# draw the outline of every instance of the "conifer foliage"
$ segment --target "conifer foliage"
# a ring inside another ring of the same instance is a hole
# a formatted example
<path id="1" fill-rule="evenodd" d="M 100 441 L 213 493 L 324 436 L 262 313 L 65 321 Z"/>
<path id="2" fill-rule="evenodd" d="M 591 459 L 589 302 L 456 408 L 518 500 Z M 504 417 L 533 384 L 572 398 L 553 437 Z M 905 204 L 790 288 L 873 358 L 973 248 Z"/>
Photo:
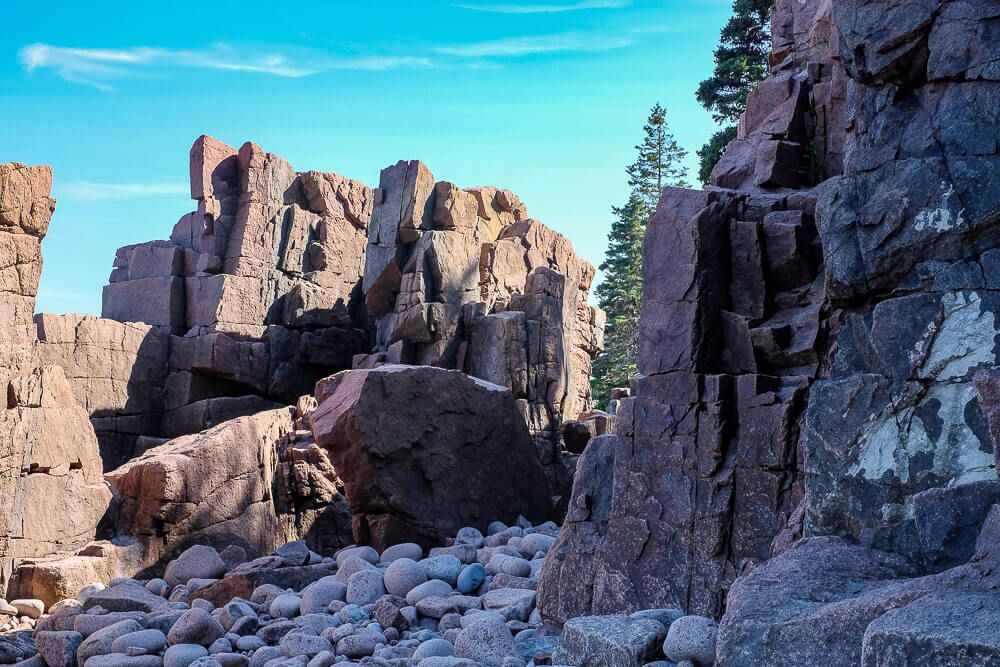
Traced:
<path id="1" fill-rule="evenodd" d="M 627 386 L 635 373 L 638 342 L 638 326 L 642 300 L 642 248 L 646 222 L 654 211 L 663 188 L 668 186 L 687 187 L 687 168 L 682 164 L 687 154 L 669 131 L 666 110 L 658 103 L 652 108 L 643 130 L 643 140 L 636 147 L 637 159 L 626 168 L 632 192 L 627 203 L 612 209 L 614 217 L 609 235 L 605 258 L 600 267 L 604 277 L 595 291 L 600 307 L 608 314 L 605 332 L 605 349 L 595 360 L 593 368 L 592 391 L 598 406 L 605 408 L 611 388 Z"/>
<path id="2" fill-rule="evenodd" d="M 770 13 L 774 0 L 734 0 L 732 15 L 720 33 L 720 41 L 714 53 L 715 67 L 711 77 L 701 82 L 696 94 L 697 100 L 712 113 L 714 119 L 723 126 L 698 153 L 700 158 L 699 179 L 706 183 L 727 142 L 735 137 L 737 123 L 746 106 L 747 94 L 767 75 L 770 46 Z"/>

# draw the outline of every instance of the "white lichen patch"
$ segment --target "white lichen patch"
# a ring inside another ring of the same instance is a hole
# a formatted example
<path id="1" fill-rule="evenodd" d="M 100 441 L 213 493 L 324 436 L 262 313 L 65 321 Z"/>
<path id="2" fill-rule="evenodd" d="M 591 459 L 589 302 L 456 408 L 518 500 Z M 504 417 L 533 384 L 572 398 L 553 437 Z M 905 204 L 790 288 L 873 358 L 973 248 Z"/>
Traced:
<path id="1" fill-rule="evenodd" d="M 941 320 L 930 322 L 910 357 L 912 363 L 917 365 L 917 377 L 930 380 L 945 381 L 966 377 L 979 365 L 996 365 L 997 358 L 994 349 L 994 339 L 997 334 L 994 312 L 983 309 L 980 294 L 973 292 L 950 292 L 943 295 L 941 302 Z"/>
<path id="2" fill-rule="evenodd" d="M 933 384 L 917 404 L 901 405 L 890 404 L 867 422 L 858 439 L 857 457 L 847 473 L 852 476 L 860 476 L 873 481 L 881 481 L 888 472 L 905 484 L 918 482 L 917 475 L 930 472 L 954 485 L 996 478 L 993 455 L 982 450 L 980 441 L 966 421 L 966 405 L 978 399 L 972 382 Z M 935 407 L 926 411 L 934 423 L 930 425 L 917 416 L 920 408 Z"/>
<path id="3" fill-rule="evenodd" d="M 964 213 L 964 208 L 960 208 L 955 214 L 949 204 L 953 197 L 955 197 L 954 186 L 942 180 L 942 197 L 940 206 L 919 211 L 915 217 L 915 231 L 922 231 L 926 229 L 942 232 L 961 226 L 965 222 Z"/>

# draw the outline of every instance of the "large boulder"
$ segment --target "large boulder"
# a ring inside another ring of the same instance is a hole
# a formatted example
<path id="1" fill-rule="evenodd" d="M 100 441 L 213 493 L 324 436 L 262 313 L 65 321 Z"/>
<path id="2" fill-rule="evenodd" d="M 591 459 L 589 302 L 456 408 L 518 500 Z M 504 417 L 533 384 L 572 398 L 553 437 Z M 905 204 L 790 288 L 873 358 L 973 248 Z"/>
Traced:
<path id="1" fill-rule="evenodd" d="M 898 555 L 852 544 L 838 537 L 807 538 L 734 583 L 728 598 L 728 608 L 720 627 L 716 665 L 723 667 L 757 664 L 791 667 L 806 664 L 873 667 L 901 664 L 936 665 L 1000 665 L 1000 643 L 996 630 L 1000 617 L 995 591 L 1000 582 L 997 542 L 1000 531 L 1000 509 L 995 507 L 979 538 L 972 561 L 938 574 L 919 577 L 913 565 Z"/>
<path id="2" fill-rule="evenodd" d="M 390 365 L 373 369 L 345 371 L 317 384 L 319 407 L 309 417 L 316 442 L 327 451 L 336 470 L 341 471 L 353 516 L 354 534 L 359 543 L 371 544 L 380 550 L 400 542 L 417 542 L 427 546 L 441 542 L 466 525 L 485 529 L 492 520 L 511 522 L 521 513 L 531 521 L 544 521 L 551 513 L 550 490 L 524 422 L 508 389 L 456 372 L 436 368 Z"/>
<path id="3" fill-rule="evenodd" d="M 253 555 L 269 554 L 277 546 L 304 536 L 322 526 L 329 549 L 344 544 L 348 529 L 343 497 L 336 490 L 336 480 L 320 479 L 324 475 L 308 473 L 323 470 L 322 462 L 306 444 L 294 440 L 294 409 L 283 408 L 229 421 L 199 434 L 176 438 L 149 451 L 107 475 L 119 503 L 116 526 L 119 533 L 141 539 L 147 546 L 146 565 L 162 564 L 193 544 L 207 544 L 221 549 L 234 543 Z M 296 482 L 304 484 L 302 506 L 297 505 Z M 327 475 L 333 474 L 327 460 Z"/>

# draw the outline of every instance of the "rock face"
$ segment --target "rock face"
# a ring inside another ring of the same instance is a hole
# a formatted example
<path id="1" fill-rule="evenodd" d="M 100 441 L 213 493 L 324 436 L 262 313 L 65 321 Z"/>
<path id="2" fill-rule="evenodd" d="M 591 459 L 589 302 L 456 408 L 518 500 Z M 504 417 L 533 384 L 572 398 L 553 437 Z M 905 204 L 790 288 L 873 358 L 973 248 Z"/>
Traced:
<path id="1" fill-rule="evenodd" d="M 163 438 L 196 433 L 234 418 L 293 403 L 300 395 L 310 394 L 316 380 L 351 365 L 353 356 L 369 349 L 360 290 L 367 230 L 373 206 L 373 191 L 363 184 L 332 173 L 295 172 L 287 162 L 249 142 L 238 150 L 202 135 L 191 149 L 191 192 L 199 209 L 180 218 L 169 239 L 119 248 L 103 300 L 103 318 L 43 315 L 37 318 L 42 358 L 62 365 L 99 433 L 106 466 L 109 470 L 142 453 L 148 442 L 137 443 L 141 437 Z"/>
<path id="2" fill-rule="evenodd" d="M 647 229 L 644 263 L 646 289 L 640 330 L 639 377 L 617 411 L 614 435 L 594 439 L 581 460 L 567 522 L 539 583 L 539 607 L 555 622 L 586 613 L 614 613 L 654 606 L 679 606 L 692 613 L 720 616 L 732 579 L 787 547 L 800 534 L 842 536 L 905 558 L 917 567 L 909 576 L 959 567 L 973 555 L 974 537 L 997 496 L 995 446 L 990 436 L 996 393 L 991 376 L 975 373 L 998 365 L 994 352 L 996 300 L 991 280 L 1000 230 L 994 173 L 999 161 L 991 121 L 999 91 L 989 62 L 997 48 L 985 26 L 1000 15 L 996 8 L 959 2 L 778 1 L 773 16 L 772 74 L 750 95 L 737 140 L 729 145 L 705 192 L 667 189 Z M 724 664 L 771 664 L 769 656 L 749 651 Z M 892 641 L 902 641 L 898 624 L 886 622 Z M 738 625 L 751 606 L 729 612 Z M 860 638 L 850 654 L 861 658 Z"/>
<path id="3" fill-rule="evenodd" d="M 930 665 L 1000 664 L 1000 645 L 995 628 L 1000 616 L 997 600 L 997 544 L 1000 510 L 995 508 L 980 537 L 975 555 L 969 563 L 938 574 L 916 577 L 915 567 L 901 556 L 856 545 L 836 537 L 807 538 L 735 583 L 729 597 L 730 607 L 720 629 L 717 665 L 767 664 L 775 666 L 813 664 L 876 666 L 907 663 L 908 659 Z"/>
<path id="4" fill-rule="evenodd" d="M 595 268 L 577 256 L 568 240 L 527 216 L 527 209 L 511 191 L 487 187 L 463 190 L 448 182 L 434 182 L 432 173 L 419 161 L 403 161 L 382 171 L 369 235 L 363 288 L 370 315 L 375 319 L 376 355 L 359 360 L 364 366 L 382 362 L 430 365 L 459 370 L 511 389 L 525 417 L 548 476 L 557 494 L 568 495 L 574 458 L 566 456 L 560 439 L 563 419 L 574 419 L 591 407 L 589 380 L 591 360 L 603 346 L 603 313 L 586 303 Z"/>
<path id="5" fill-rule="evenodd" d="M 566 502 L 575 459 L 561 444 L 562 423 L 590 410 L 589 365 L 603 344 L 603 314 L 586 303 L 595 269 L 575 254 L 568 240 L 527 216 L 526 208 L 511 191 L 487 187 L 464 190 L 435 180 L 420 161 L 401 162 L 382 171 L 379 190 L 336 174 L 296 171 L 285 161 L 249 142 L 238 150 L 204 135 L 191 148 L 191 193 L 199 208 L 181 218 L 168 239 L 119 248 L 103 301 L 103 319 L 44 315 L 36 320 L 45 361 L 61 364 L 96 426 L 108 471 L 138 455 L 159 439 L 196 433 L 233 418 L 293 403 L 321 378 L 342 369 L 389 363 L 426 364 L 465 372 L 512 389 L 553 487 Z"/>
<path id="6" fill-rule="evenodd" d="M 0 340 L 4 363 L 0 365 L 0 386 L 5 387 L 10 379 L 23 372 L 30 372 L 35 366 L 32 351 L 35 335 L 32 319 L 42 266 L 41 242 L 46 234 L 56 201 L 50 197 L 52 182 L 52 168 L 45 166 L 29 166 L 19 163 L 2 163 L 0 167 Z"/>
<path id="7" fill-rule="evenodd" d="M 835 4 L 834 16 L 843 33 L 843 57 L 850 79 L 851 119 L 845 175 L 823 187 L 819 216 L 831 301 L 843 309 L 843 325 L 829 378 L 815 386 L 806 421 L 807 477 L 806 532 L 813 535 L 836 534 L 905 555 L 932 568 L 956 564 L 927 553 L 918 517 L 927 490 L 969 495 L 963 485 L 996 478 L 994 448 L 972 379 L 976 369 L 998 364 L 993 342 L 998 331 L 994 265 L 1000 257 L 1000 222 L 995 174 L 1000 167 L 993 121 L 1000 85 L 989 61 L 999 48 L 983 31 L 1000 13 L 991 3 L 931 2 L 905 8 L 891 2 L 865 3 L 846 1 Z"/>
<path id="8" fill-rule="evenodd" d="M 580 615 L 629 612 L 652 607 L 679 607 L 693 614 L 720 615 L 730 582 L 745 568 L 770 557 L 773 537 L 786 525 L 802 496 L 801 421 L 811 383 L 822 371 L 829 330 L 822 256 L 815 222 L 816 189 L 778 189 L 809 184 L 802 180 L 777 178 L 782 169 L 796 169 L 785 157 L 767 165 L 754 159 L 810 144 L 825 147 L 821 157 L 831 173 L 839 173 L 842 85 L 828 24 L 830 7 L 814 3 L 785 3 L 794 16 L 775 11 L 773 74 L 750 98 L 738 140 L 730 145 L 712 180 L 717 185 L 743 189 L 696 191 L 668 187 L 647 227 L 644 251 L 644 296 L 639 335 L 639 372 L 631 397 L 620 399 L 613 436 L 593 439 L 580 462 L 566 523 L 541 580 L 539 606 L 546 617 L 558 622 Z"/>
<path id="9" fill-rule="evenodd" d="M 839 61 L 839 32 L 832 15 L 834 0 L 776 0 L 772 13 L 771 74 L 749 94 L 746 111 L 739 122 L 737 139 L 729 144 L 709 179 L 713 186 L 743 190 L 807 187 L 842 173 L 845 153 L 846 74 Z"/>
<path id="10" fill-rule="evenodd" d="M 0 409 L 0 553 L 0 595 L 5 594 L 13 569 L 22 559 L 80 547 L 94 538 L 97 525 L 108 507 L 111 495 L 101 478 L 102 465 L 95 435 L 84 410 L 77 405 L 61 367 L 40 365 L 35 348 L 35 329 L 32 319 L 42 263 L 41 244 L 56 203 L 50 196 L 52 175 L 49 167 L 29 167 L 18 163 L 0 164 L 0 383 L 5 399 Z"/>
<path id="11" fill-rule="evenodd" d="M 336 469 L 349 473 L 343 478 L 354 521 L 354 535 L 359 544 L 373 544 L 379 551 L 399 542 L 435 543 L 469 524 L 484 531 L 492 520 L 514 521 L 520 513 L 532 521 L 544 521 L 551 512 L 550 490 L 510 391 L 458 372 L 429 367 L 388 365 L 373 369 L 345 371 L 317 385 L 318 408 L 309 417 L 316 443 L 324 448 Z"/>
<path id="12" fill-rule="evenodd" d="M 118 533 L 141 539 L 148 549 L 144 557 L 147 566 L 160 565 L 193 544 L 208 544 L 220 549 L 235 544 L 251 555 L 268 553 L 281 544 L 305 535 L 315 549 L 331 550 L 350 542 L 350 519 L 339 481 L 321 449 L 309 443 L 308 432 L 295 432 L 294 409 L 283 408 L 232 420 L 199 434 L 179 437 L 151 450 L 107 475 L 118 502 L 116 524 Z"/>
<path id="13" fill-rule="evenodd" d="M 66 371 L 68 381 L 79 404 L 89 413 L 100 444 L 106 468 L 112 469 L 126 462 L 135 453 L 135 442 L 140 436 L 159 434 L 165 396 L 170 339 L 168 334 L 155 327 L 139 323 L 123 323 L 91 316 L 38 314 L 34 317 L 38 335 L 37 353 L 42 363 L 62 366 Z"/>
<path id="14" fill-rule="evenodd" d="M 15 559 L 40 556 L 80 548 L 95 538 L 96 527 L 108 508 L 112 496 L 101 477 L 102 469 L 96 438 L 83 409 L 78 406 L 60 367 L 46 366 L 8 382 L 8 407 L 0 413 L 0 451 L 3 455 L 0 465 L 4 507 L 0 515 L 0 534 L 3 538 L 4 556 Z"/>

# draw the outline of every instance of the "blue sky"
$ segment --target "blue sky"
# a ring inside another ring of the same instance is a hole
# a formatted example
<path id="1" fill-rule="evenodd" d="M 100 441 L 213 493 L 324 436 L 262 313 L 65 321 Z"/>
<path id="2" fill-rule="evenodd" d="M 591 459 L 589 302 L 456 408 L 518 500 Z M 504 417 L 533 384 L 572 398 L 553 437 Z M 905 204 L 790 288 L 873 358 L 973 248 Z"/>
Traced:
<path id="1" fill-rule="evenodd" d="M 439 180 L 451 180 L 464 187 L 491 183 L 517 191 L 533 216 L 569 237 L 582 255 L 597 265 L 602 257 L 612 207 L 628 197 L 624 166 L 631 161 L 649 107 L 660 100 L 695 172 L 695 151 L 716 127 L 692 96 L 698 82 L 710 73 L 717 33 L 729 14 L 731 0 L 464 0 L 287 3 L 216 0 L 212 2 L 127 3 L 87 2 L 9 3 L 0 30 L 0 160 L 51 164 L 55 171 L 56 214 L 44 245 L 45 264 L 38 304 L 39 311 L 99 313 L 101 286 L 106 282 L 117 246 L 166 237 L 178 218 L 194 207 L 187 194 L 187 156 L 192 141 L 204 132 L 236 146 L 250 139 L 289 160 L 299 170 L 335 171 L 377 186 L 379 169 L 400 159 L 422 159 Z"/>

